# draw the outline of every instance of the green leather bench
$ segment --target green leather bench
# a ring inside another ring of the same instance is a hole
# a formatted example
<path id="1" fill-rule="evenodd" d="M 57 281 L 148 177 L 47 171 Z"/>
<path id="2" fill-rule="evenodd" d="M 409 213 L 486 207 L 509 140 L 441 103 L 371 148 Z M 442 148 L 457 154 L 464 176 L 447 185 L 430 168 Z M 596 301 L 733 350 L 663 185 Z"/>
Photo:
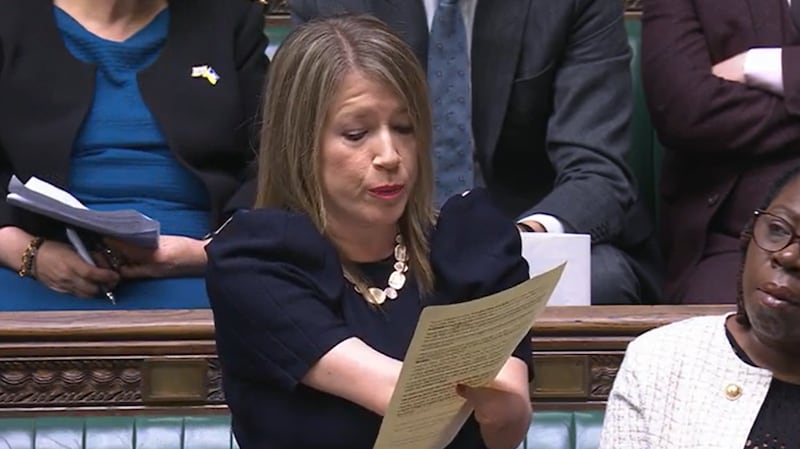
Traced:
<path id="1" fill-rule="evenodd" d="M 652 126 L 647 109 L 641 75 L 641 23 L 638 16 L 626 16 L 625 23 L 628 39 L 632 52 L 631 69 L 633 96 L 633 110 L 631 124 L 631 145 L 628 156 L 628 162 L 637 181 L 639 194 L 650 211 L 655 218 L 658 211 L 658 186 L 660 174 L 661 156 L 661 148 L 657 140 L 656 134 Z"/>
<path id="2" fill-rule="evenodd" d="M 6 418 L 0 420 L 0 449 L 23 449 L 239 449 L 230 430 L 230 418 L 224 415 L 207 416 L 161 417 L 91 417 Z M 536 412 L 526 442 L 520 447 L 530 449 L 594 449 L 598 447 L 603 412 Z"/>
<path id="3" fill-rule="evenodd" d="M 595 449 L 599 448 L 600 434 L 602 427 L 603 411 L 591 411 L 589 412 L 535 412 L 526 440 L 521 447 L 529 449 Z"/>

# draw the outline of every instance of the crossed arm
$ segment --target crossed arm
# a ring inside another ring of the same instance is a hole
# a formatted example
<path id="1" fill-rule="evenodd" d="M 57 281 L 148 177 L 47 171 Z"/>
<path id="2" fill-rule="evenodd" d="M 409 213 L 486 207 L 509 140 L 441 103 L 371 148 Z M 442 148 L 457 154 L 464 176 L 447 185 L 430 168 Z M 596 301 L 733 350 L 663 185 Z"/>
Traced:
<path id="1" fill-rule="evenodd" d="M 716 63 L 711 60 L 703 23 L 698 19 L 693 0 L 645 0 L 642 21 L 642 74 L 650 115 L 664 145 L 677 151 L 705 153 L 771 154 L 800 143 L 800 66 L 793 59 L 800 47 L 785 47 L 782 51 L 783 97 L 763 89 L 746 84 L 744 73 L 744 58 L 741 54 Z"/>

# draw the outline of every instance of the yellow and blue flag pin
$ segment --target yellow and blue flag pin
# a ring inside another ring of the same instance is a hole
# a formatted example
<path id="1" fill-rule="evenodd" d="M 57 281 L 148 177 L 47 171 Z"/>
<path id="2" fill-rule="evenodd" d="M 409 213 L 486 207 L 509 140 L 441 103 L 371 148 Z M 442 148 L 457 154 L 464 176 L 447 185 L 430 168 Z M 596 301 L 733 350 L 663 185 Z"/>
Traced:
<path id="1" fill-rule="evenodd" d="M 204 78 L 212 85 L 216 85 L 220 78 L 220 76 L 215 72 L 213 68 L 207 65 L 193 66 L 191 76 L 194 78 Z"/>

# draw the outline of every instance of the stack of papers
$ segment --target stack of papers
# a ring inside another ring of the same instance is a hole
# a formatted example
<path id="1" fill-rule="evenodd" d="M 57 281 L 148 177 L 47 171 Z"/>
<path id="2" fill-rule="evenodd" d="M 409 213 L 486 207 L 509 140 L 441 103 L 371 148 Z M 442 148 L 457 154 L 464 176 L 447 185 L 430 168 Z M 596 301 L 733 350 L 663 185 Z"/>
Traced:
<path id="1" fill-rule="evenodd" d="M 160 223 L 135 210 L 100 211 L 90 210 L 71 194 L 51 184 L 34 177 L 23 183 L 13 175 L 8 186 L 7 202 L 23 209 L 40 214 L 63 223 L 67 226 L 96 233 L 100 235 L 119 239 L 133 245 L 149 248 L 157 248 L 160 234 Z"/>

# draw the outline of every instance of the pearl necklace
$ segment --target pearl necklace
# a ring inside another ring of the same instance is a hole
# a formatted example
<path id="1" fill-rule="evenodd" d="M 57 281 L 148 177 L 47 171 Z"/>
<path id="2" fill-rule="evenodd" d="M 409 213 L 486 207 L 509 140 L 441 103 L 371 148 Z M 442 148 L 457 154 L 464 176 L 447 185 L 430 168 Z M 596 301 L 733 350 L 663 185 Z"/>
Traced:
<path id="1" fill-rule="evenodd" d="M 386 288 L 368 287 L 366 293 L 362 292 L 360 288 L 355 284 L 354 289 L 363 296 L 369 302 L 373 304 L 380 305 L 384 303 L 387 299 L 392 300 L 397 299 L 399 290 L 405 285 L 406 279 L 406 273 L 408 269 L 407 261 L 408 261 L 407 249 L 403 241 L 402 237 L 398 234 L 395 239 L 396 243 L 394 250 L 394 254 L 395 262 L 393 266 L 394 270 L 390 275 L 388 279 L 388 285 Z"/>

